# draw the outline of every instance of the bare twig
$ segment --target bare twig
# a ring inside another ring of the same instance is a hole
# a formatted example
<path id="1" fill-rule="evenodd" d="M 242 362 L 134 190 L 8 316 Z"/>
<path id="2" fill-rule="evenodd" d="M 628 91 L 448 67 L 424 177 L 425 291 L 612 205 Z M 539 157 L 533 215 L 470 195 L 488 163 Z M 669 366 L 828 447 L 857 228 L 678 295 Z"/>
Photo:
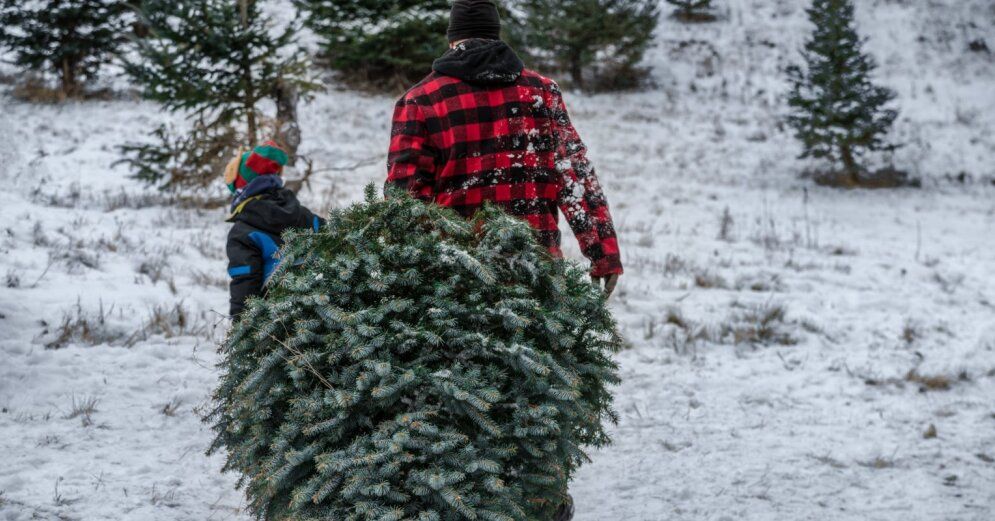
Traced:
<path id="1" fill-rule="evenodd" d="M 36 280 L 30 287 L 31 289 L 35 289 L 44 277 L 48 272 L 54 263 L 54 257 L 50 256 L 48 262 L 45 268 L 41 274 Z"/>
<path id="2" fill-rule="evenodd" d="M 329 389 L 334 390 L 334 386 L 329 382 L 304 358 L 303 353 L 291 347 L 286 343 L 277 338 L 272 335 L 268 335 L 271 339 L 281 345 L 299 359 L 303 360 L 307 370 L 311 373 L 324 385 Z M 294 362 L 291 359 L 281 354 L 281 357 L 288 362 Z"/>
<path id="3" fill-rule="evenodd" d="M 359 161 L 350 165 L 343 166 L 329 167 L 314 170 L 313 173 L 340 172 L 349 171 L 353 171 L 363 167 L 372 165 L 385 159 L 384 154 L 378 154 L 380 155 L 370 157 Z"/>

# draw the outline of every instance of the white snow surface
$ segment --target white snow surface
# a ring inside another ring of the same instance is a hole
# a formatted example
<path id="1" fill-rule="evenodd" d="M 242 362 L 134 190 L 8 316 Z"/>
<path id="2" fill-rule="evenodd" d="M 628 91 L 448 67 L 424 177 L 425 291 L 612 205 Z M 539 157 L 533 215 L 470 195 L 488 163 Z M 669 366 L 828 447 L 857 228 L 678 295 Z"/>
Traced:
<path id="1" fill-rule="evenodd" d="M 906 145 L 890 160 L 924 179 L 923 189 L 843 191 L 814 187 L 797 174 L 813 164 L 795 159 L 800 148 L 780 121 L 785 111 L 782 66 L 795 60 L 807 28 L 801 0 L 728 0 L 715 24 L 684 26 L 662 17 L 656 46 L 647 58 L 658 86 L 640 93 L 565 96 L 612 206 L 627 268 L 612 305 L 630 347 L 618 355 L 623 381 L 616 391 L 619 420 L 611 447 L 595 451 L 572 485 L 579 520 L 995 520 L 995 154 L 995 56 L 966 50 L 969 41 L 981 37 L 995 49 L 995 5 L 987 0 L 870 0 L 858 3 L 859 25 L 880 65 L 878 80 L 898 91 L 901 114 L 893 137 Z M 114 146 L 144 135 L 162 121 L 181 121 L 145 102 L 113 101 L 32 106 L 15 100 L 3 86 L 0 101 L 0 520 L 249 520 L 236 476 L 220 473 L 222 457 L 204 455 L 212 434 L 199 418 L 208 410 L 227 304 L 224 211 L 183 208 L 125 175 Z M 358 169 L 322 174 L 300 196 L 320 211 L 358 201 L 365 183 L 382 181 L 393 99 L 332 89 L 303 107 L 304 150 L 323 168 L 363 163 Z M 786 314 L 772 325 L 773 342 L 755 341 L 747 314 L 780 306 Z M 64 320 L 87 319 L 90 329 L 50 349 Z M 567 230 L 568 254 L 578 256 Z M 725 209 L 728 233 L 719 238 Z"/>

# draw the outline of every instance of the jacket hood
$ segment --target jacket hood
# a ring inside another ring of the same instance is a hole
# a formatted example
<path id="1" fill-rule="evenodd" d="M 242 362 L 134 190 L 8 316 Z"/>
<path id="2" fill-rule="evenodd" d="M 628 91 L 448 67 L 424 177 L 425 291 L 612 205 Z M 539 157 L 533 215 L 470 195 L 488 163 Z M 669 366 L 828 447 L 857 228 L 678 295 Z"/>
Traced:
<path id="1" fill-rule="evenodd" d="M 259 194 L 281 188 L 285 185 L 282 178 L 276 175 L 261 175 L 252 180 L 249 184 L 241 189 L 236 191 L 231 206 L 231 212 L 234 213 L 237 207 L 246 200 Z"/>
<path id="2" fill-rule="evenodd" d="M 258 199 L 248 200 L 241 209 L 228 218 L 228 222 L 243 222 L 259 230 L 278 236 L 289 227 L 300 226 L 302 211 L 302 207 L 292 190 L 280 188 L 258 194 Z"/>
<path id="3" fill-rule="evenodd" d="M 448 51 L 433 63 L 433 70 L 440 74 L 458 78 L 467 82 L 484 85 L 504 85 L 516 82 L 523 72 L 524 64 L 511 47 L 503 41 L 474 39 L 463 42 Z"/>

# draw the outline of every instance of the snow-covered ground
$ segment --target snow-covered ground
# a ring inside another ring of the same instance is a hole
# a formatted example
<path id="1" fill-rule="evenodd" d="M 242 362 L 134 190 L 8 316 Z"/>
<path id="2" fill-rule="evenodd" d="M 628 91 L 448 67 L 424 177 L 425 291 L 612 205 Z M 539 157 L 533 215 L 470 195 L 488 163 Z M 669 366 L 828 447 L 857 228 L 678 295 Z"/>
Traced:
<path id="1" fill-rule="evenodd" d="M 880 80 L 900 93 L 895 164 L 923 177 L 925 188 L 880 192 L 846 192 L 814 187 L 796 177 L 807 166 L 781 120 L 784 88 L 780 68 L 794 58 L 806 29 L 801 0 L 730 0 L 716 24 L 685 27 L 665 18 L 650 57 L 658 87 L 642 93 L 566 97 L 613 205 L 627 270 L 612 306 L 631 347 L 619 355 L 624 381 L 616 393 L 621 417 L 612 447 L 595 453 L 574 484 L 578 520 L 995 520 L 995 157 L 995 56 L 967 50 L 968 42 L 983 37 L 995 49 L 995 5 L 986 0 L 869 0 L 857 6 L 861 27 L 881 65 Z M 216 344 L 227 326 L 223 211 L 184 206 L 127 178 L 113 147 L 146 133 L 168 116 L 152 104 L 124 101 L 34 106 L 15 101 L 4 91 L 0 100 L 0 519 L 163 520 L 248 520 L 234 476 L 220 474 L 221 458 L 203 456 L 211 434 L 199 420 L 216 378 Z M 306 149 L 323 168 L 375 161 L 358 169 L 321 175 L 301 196 L 316 210 L 358 201 L 364 184 L 381 181 L 392 99 L 331 90 L 302 109 Z"/>

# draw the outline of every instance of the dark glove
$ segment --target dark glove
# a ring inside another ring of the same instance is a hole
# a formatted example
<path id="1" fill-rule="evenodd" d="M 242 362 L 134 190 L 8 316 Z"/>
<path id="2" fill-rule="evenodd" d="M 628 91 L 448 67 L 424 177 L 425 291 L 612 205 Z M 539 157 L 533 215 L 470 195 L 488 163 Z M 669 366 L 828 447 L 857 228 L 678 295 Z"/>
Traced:
<path id="1" fill-rule="evenodd" d="M 602 277 L 591 276 L 592 282 L 600 289 L 604 291 L 606 299 L 610 297 L 616 288 L 620 275 L 618 274 L 613 274 Z"/>

